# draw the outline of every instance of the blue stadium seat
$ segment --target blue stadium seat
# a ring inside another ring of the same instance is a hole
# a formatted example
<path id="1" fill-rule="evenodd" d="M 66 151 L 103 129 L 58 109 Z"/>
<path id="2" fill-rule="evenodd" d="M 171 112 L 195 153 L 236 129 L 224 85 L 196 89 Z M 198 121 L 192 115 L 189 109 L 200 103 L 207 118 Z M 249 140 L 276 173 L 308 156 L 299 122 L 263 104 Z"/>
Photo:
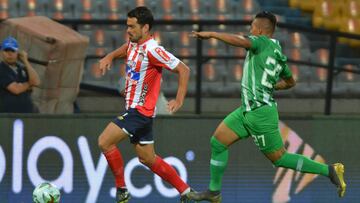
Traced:
<path id="1" fill-rule="evenodd" d="M 162 75 L 162 79 L 163 77 L 161 88 L 165 95 L 169 97 L 173 97 L 176 96 L 178 85 L 178 74 L 173 73 L 168 70 L 164 69 L 163 68 Z M 191 97 L 195 95 L 196 87 L 196 72 L 195 61 L 193 60 L 183 59 L 185 60 L 181 60 L 190 68 L 190 76 L 188 86 L 187 96 Z"/>
<path id="2" fill-rule="evenodd" d="M 18 16 L 29 16 L 29 17 L 33 16 L 42 15 L 46 15 L 45 11 L 45 7 L 46 3 L 45 0 L 37 0 L 39 1 L 33 0 L 29 0 L 25 2 L 18 1 L 20 2 L 14 4 L 19 9 L 18 12 Z"/>
<path id="3" fill-rule="evenodd" d="M 211 60 L 203 65 L 202 70 L 202 92 L 203 96 L 224 96 L 224 85 L 225 85 L 224 81 L 226 74 L 225 61 L 223 60 L 219 60 L 211 59 Z"/>
<path id="4" fill-rule="evenodd" d="M 242 60 L 232 60 L 227 63 L 226 72 L 226 78 L 224 90 L 225 95 L 229 97 L 239 97 L 240 94 L 241 96 L 241 82 L 243 71 L 243 65 L 244 61 Z"/>
<path id="5" fill-rule="evenodd" d="M 46 15 L 49 17 L 57 20 L 68 19 L 74 18 L 75 14 L 75 8 L 73 2 L 72 4 L 70 0 L 48 0 L 46 4 Z"/>

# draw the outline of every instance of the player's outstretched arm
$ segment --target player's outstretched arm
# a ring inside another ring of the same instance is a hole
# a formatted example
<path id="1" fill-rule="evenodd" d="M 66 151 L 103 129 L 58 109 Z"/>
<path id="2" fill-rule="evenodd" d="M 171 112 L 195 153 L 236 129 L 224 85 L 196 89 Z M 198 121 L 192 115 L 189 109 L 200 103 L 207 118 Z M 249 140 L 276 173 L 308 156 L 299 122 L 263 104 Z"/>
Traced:
<path id="1" fill-rule="evenodd" d="M 181 62 L 180 62 L 175 69 L 172 70 L 173 72 L 178 73 L 179 77 L 178 82 L 178 88 L 176 98 L 168 102 L 168 110 L 170 113 L 174 113 L 182 106 L 186 95 L 189 77 L 190 75 L 190 70 L 188 66 Z"/>
<path id="2" fill-rule="evenodd" d="M 111 69 L 111 66 L 113 59 L 118 58 L 122 58 L 126 57 L 127 53 L 127 47 L 128 47 L 127 43 L 126 43 L 122 45 L 122 46 L 108 54 L 100 60 L 99 61 L 99 68 L 101 71 L 101 72 L 103 76 L 106 72 L 106 71 Z"/>
<path id="3" fill-rule="evenodd" d="M 197 32 L 193 31 L 190 35 L 190 36 L 201 39 L 205 39 L 214 38 L 222 41 L 230 45 L 237 46 L 237 47 L 250 48 L 251 46 L 251 41 L 245 37 L 241 35 L 231 34 L 227 33 L 213 32 Z"/>
<path id="4" fill-rule="evenodd" d="M 278 82 L 275 86 L 275 90 L 283 90 L 288 89 L 296 85 L 296 82 L 293 77 L 289 77 L 291 78 L 284 78 Z"/>

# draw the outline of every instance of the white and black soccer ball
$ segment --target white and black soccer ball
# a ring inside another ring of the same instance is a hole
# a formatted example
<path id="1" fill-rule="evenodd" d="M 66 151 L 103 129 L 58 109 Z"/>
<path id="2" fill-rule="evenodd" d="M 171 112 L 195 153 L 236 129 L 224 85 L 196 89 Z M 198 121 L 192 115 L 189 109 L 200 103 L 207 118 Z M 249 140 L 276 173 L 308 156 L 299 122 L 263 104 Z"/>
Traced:
<path id="1" fill-rule="evenodd" d="M 59 203 L 60 201 L 60 192 L 58 188 L 53 184 L 49 183 L 45 182 L 47 183 L 42 183 L 35 188 L 33 192 L 33 202 L 36 203 Z"/>

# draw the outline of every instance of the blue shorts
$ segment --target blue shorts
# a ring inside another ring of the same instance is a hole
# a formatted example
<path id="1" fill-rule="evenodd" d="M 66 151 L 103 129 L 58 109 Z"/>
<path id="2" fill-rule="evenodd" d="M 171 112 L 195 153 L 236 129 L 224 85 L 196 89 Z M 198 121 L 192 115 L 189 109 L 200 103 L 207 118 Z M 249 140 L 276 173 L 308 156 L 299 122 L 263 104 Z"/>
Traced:
<path id="1" fill-rule="evenodd" d="M 124 132 L 128 134 L 131 143 L 136 144 L 136 143 L 145 144 L 154 144 L 152 126 L 153 122 L 153 118 L 151 117 L 147 117 L 138 112 L 137 109 L 132 109 L 128 110 L 120 116 L 119 116 L 112 121 L 114 123 L 121 128 Z"/>

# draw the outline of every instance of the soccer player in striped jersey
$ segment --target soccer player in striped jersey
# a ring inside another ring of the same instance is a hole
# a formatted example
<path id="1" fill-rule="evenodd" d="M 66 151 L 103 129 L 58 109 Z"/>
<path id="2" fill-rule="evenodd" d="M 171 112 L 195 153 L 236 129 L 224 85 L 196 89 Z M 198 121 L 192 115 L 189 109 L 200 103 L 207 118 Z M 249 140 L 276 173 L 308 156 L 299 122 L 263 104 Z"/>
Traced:
<path id="1" fill-rule="evenodd" d="M 190 191 L 190 187 L 180 178 L 175 169 L 165 162 L 160 156 L 156 155 L 154 148 L 154 142 L 152 128 L 153 119 L 155 116 L 155 106 L 159 95 L 161 79 L 163 68 L 178 74 L 178 89 L 176 98 L 168 102 L 168 109 L 171 113 L 175 113 L 182 105 L 186 94 L 189 77 L 189 68 L 177 58 L 168 52 L 155 41 L 150 33 L 153 22 L 153 16 L 150 10 L 145 7 L 138 7 L 128 12 L 127 25 L 127 32 L 129 36 L 129 42 L 107 55 L 99 61 L 99 67 L 103 74 L 110 69 L 114 58 L 126 58 L 126 82 L 125 91 L 126 111 L 121 115 L 108 124 L 108 125 L 99 137 L 98 142 L 99 146 L 106 158 L 113 174 L 115 178 L 115 183 L 117 188 L 116 203 L 125 203 L 131 198 L 124 181 L 124 165 L 122 155 L 116 145 L 128 137 L 133 145 L 139 159 L 141 163 L 147 166 L 150 170 L 158 175 L 164 180 L 176 188 L 181 195 L 181 202 L 187 202 L 186 194 Z"/>
<path id="2" fill-rule="evenodd" d="M 252 137 L 255 143 L 263 154 L 277 167 L 289 168 L 295 170 L 305 173 L 319 174 L 328 177 L 338 187 L 338 194 L 341 198 L 345 194 L 346 185 L 343 178 L 344 167 L 340 162 L 332 165 L 327 165 L 320 163 L 298 154 L 287 153 L 284 147 L 278 126 L 278 116 L 277 105 L 272 96 L 273 90 L 281 90 L 291 88 L 296 84 L 286 63 L 287 57 L 283 54 L 279 41 L 272 38 L 276 25 L 276 18 L 272 13 L 264 11 L 257 14 L 251 25 L 250 36 L 243 36 L 225 33 L 209 32 L 193 32 L 191 36 L 201 39 L 205 39 L 214 38 L 234 46 L 242 47 L 248 50 L 245 60 L 241 88 L 242 102 L 241 107 L 229 114 L 220 124 L 216 130 L 210 141 L 212 150 L 211 155 L 210 168 L 211 178 L 208 190 L 203 192 L 191 192 L 189 195 L 192 200 L 207 200 L 213 202 L 221 202 L 221 196 L 220 192 L 221 188 L 223 174 L 227 165 L 228 159 L 228 147 L 239 140 L 245 138 Z"/>

